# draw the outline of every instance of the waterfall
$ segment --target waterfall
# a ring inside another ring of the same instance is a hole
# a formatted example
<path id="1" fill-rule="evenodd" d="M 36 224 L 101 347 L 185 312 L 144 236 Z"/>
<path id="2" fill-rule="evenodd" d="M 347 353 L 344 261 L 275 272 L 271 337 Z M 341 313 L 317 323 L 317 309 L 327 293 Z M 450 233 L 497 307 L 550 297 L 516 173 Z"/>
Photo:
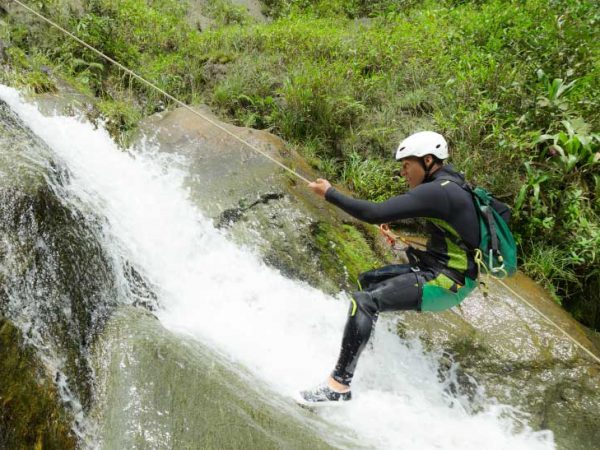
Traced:
<path id="1" fill-rule="evenodd" d="M 231 363 L 231 368 L 247 374 L 247 389 L 261 388 L 263 393 L 291 401 L 297 392 L 323 381 L 336 361 L 349 300 L 344 294 L 335 298 L 303 283 L 288 279 L 264 264 L 255 252 L 231 242 L 225 232 L 218 230 L 192 201 L 185 187 L 186 163 L 180 156 L 164 153 L 150 144 L 124 151 L 117 146 L 102 127 L 96 128 L 81 118 L 42 115 L 35 106 L 25 102 L 15 90 L 0 85 L 0 96 L 32 131 L 47 144 L 51 155 L 68 173 L 54 189 L 74 208 L 92 213 L 88 217 L 101 217 L 97 238 L 111 263 L 116 281 L 115 296 L 120 303 L 135 303 L 131 281 L 123 267 L 130 265 L 151 286 L 156 298 L 156 315 L 161 325 L 180 337 L 182 344 L 189 340 L 201 343 Z M 435 448 L 456 449 L 553 449 L 552 433 L 534 432 L 518 420 L 510 407 L 498 404 L 481 393 L 483 408 L 473 412 L 468 400 L 451 395 L 447 388 L 448 380 L 439 380 L 437 356 L 425 353 L 418 342 L 402 342 L 395 332 L 395 316 L 382 315 L 374 336 L 359 364 L 353 386 L 353 400 L 347 404 L 323 408 L 315 413 L 325 427 L 314 428 L 314 433 L 340 432 L 356 440 L 357 445 L 380 448 L 419 449 Z"/>

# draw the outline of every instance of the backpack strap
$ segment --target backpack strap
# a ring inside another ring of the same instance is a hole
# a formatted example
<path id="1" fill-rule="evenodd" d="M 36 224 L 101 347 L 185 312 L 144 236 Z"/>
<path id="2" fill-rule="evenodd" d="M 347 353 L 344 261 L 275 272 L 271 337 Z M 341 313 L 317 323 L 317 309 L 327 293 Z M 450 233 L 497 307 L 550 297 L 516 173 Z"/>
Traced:
<path id="1" fill-rule="evenodd" d="M 459 176 L 445 175 L 441 175 L 436 177 L 434 181 L 442 180 L 443 181 L 450 181 L 456 184 L 462 188 L 466 191 L 471 195 L 476 212 L 477 215 L 479 215 L 480 208 L 476 200 L 476 196 L 474 192 L 473 187 L 467 182 Z M 475 253 L 478 248 L 473 246 L 465 240 L 461 238 L 461 240 L 467 247 L 470 252 Z"/>
<path id="2" fill-rule="evenodd" d="M 480 206 L 473 188 L 470 184 L 460 177 L 448 175 L 439 175 L 435 180 L 451 181 L 459 186 L 469 193 L 472 199 L 476 214 L 478 218 L 481 217 L 493 228 L 493 233 L 496 249 L 498 245 L 495 233 L 495 222 L 492 213 L 486 205 L 484 212 Z M 472 254 L 477 267 L 477 279 L 482 271 L 482 267 L 485 268 L 486 264 L 483 259 L 488 255 L 483 255 L 483 253 L 479 247 L 474 247 L 466 241 L 462 240 Z M 481 279 L 479 281 L 479 286 L 483 293 L 483 297 L 488 297 L 488 287 L 485 281 Z"/>
<path id="3" fill-rule="evenodd" d="M 485 205 L 481 208 L 479 208 L 483 214 L 482 214 L 487 223 L 490 233 L 491 242 L 492 250 L 495 256 L 497 256 L 500 254 L 497 234 L 496 227 L 496 222 L 491 211 L 491 206 Z"/>
<path id="4" fill-rule="evenodd" d="M 435 178 L 433 181 L 439 181 L 437 180 L 447 181 L 451 181 L 458 185 L 472 194 L 473 194 L 473 190 L 472 186 L 461 177 L 457 175 L 455 176 L 448 174 L 444 175 L 441 175 Z"/>

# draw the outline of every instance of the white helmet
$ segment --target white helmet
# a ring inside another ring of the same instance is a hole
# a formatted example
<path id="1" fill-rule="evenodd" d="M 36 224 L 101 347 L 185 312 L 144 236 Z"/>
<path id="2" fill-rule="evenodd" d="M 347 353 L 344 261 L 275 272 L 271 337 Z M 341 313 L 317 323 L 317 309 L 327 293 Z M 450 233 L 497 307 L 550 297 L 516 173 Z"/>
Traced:
<path id="1" fill-rule="evenodd" d="M 399 144 L 395 157 L 398 161 L 410 156 L 421 157 L 430 154 L 441 160 L 448 158 L 448 144 L 442 135 L 431 131 L 423 131 L 411 135 L 405 139 Z"/>

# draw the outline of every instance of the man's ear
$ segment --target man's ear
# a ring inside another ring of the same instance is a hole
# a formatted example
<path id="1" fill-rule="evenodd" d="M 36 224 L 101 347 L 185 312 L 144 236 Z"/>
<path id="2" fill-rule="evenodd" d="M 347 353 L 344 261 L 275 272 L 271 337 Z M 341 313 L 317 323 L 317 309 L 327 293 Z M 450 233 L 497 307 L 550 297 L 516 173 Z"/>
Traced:
<path id="1" fill-rule="evenodd" d="M 433 159 L 432 155 L 428 154 L 429 155 L 425 155 L 423 159 L 426 166 L 428 167 L 432 164 L 433 160 Z"/>

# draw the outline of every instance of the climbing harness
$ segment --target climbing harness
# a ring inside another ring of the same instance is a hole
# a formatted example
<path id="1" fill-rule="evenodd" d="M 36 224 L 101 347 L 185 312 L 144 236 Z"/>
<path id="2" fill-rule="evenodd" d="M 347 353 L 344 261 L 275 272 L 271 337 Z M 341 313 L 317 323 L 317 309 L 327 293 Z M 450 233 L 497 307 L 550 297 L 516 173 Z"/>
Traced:
<path id="1" fill-rule="evenodd" d="M 200 113 L 151 82 L 124 66 L 120 63 L 85 42 L 70 32 L 23 3 L 19 0 L 11 0 L 30 12 L 45 22 L 61 31 L 82 45 L 95 53 L 146 85 L 154 89 L 175 103 L 214 126 L 238 141 L 271 161 L 280 167 L 304 182 L 311 183 L 308 179 L 266 153 L 213 120 Z M 514 295 L 540 315 L 546 322 L 550 324 L 559 331 L 578 347 L 600 364 L 600 358 L 594 354 L 577 341 L 549 318 L 507 285 L 503 281 L 498 279 L 501 284 Z M 392 233 L 387 225 L 382 225 L 379 228 L 386 238 L 386 240 L 395 246 L 398 240 L 409 246 L 412 244 L 418 245 L 422 244 L 402 236 Z M 485 264 L 481 253 L 479 259 L 480 263 Z M 493 266 L 496 269 L 503 269 L 503 267 Z"/>

